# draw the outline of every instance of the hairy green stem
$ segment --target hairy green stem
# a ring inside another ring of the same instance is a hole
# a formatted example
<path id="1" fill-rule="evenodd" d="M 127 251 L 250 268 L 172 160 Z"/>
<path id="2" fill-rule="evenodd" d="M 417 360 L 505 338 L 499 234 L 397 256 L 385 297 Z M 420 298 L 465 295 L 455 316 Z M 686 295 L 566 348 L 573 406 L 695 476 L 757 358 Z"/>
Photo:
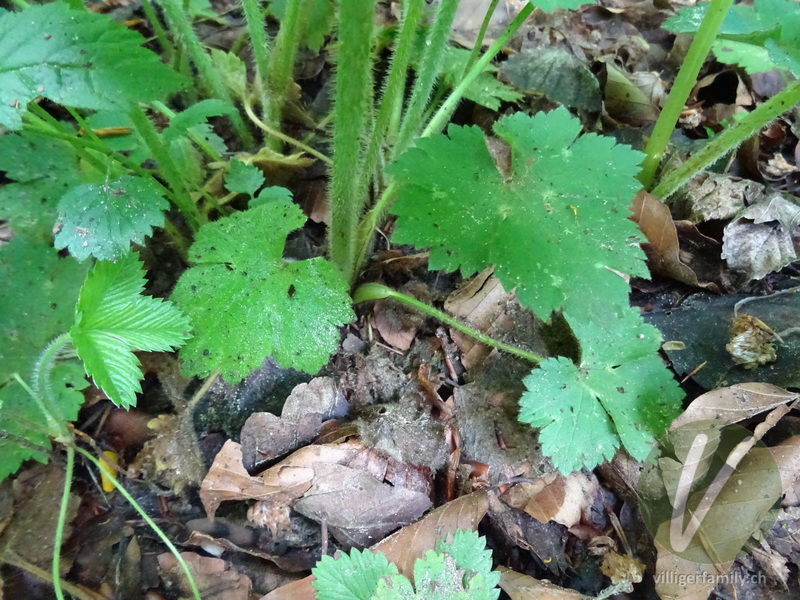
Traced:
<path id="1" fill-rule="evenodd" d="M 477 37 L 462 75 L 470 69 L 478 58 L 488 26 L 499 2 L 499 0 L 492 0 L 486 12 Z"/>
<path id="2" fill-rule="evenodd" d="M 536 8 L 528 2 L 512 21 L 501 35 L 471 68 L 434 115 L 420 136 L 427 137 L 442 130 L 451 117 L 466 90 L 485 69 Z"/>
<path id="3" fill-rule="evenodd" d="M 283 111 L 290 85 L 293 80 L 293 71 L 300 43 L 300 38 L 306 21 L 309 15 L 308 3 L 296 0 L 287 3 L 285 15 L 280 24 L 280 28 L 275 40 L 273 55 L 266 81 L 268 90 L 267 97 L 267 105 L 263 107 L 264 121 L 271 129 L 280 130 Z M 273 150 L 278 148 L 272 139 Z M 370 4 L 370 0 L 361 0 L 366 4 Z"/>
<path id="4" fill-rule="evenodd" d="M 525 359 L 536 364 L 546 359 L 538 355 L 515 347 L 504 344 L 479 332 L 451 317 L 445 313 L 427 304 L 377 283 L 368 283 L 358 287 L 353 295 L 353 303 L 357 304 L 361 302 L 388 298 L 396 300 L 439 320 L 465 334 L 489 346 Z"/>
<path id="5" fill-rule="evenodd" d="M 152 123 L 140 106 L 135 104 L 129 114 L 137 131 L 158 163 L 162 174 L 175 194 L 174 199 L 179 209 L 187 220 L 191 228 L 196 231 L 203 222 L 203 218 L 195 203 L 184 184 L 180 171 L 174 162 L 168 150 L 162 142 Z"/>
<path id="6" fill-rule="evenodd" d="M 83 0 L 65 0 L 65 2 L 71 9 L 75 10 L 88 11 L 87 7 L 84 5 Z"/>
<path id="7" fill-rule="evenodd" d="M 11 0 L 14 5 L 21 9 L 26 9 L 30 7 L 30 4 L 25 0 Z"/>
<path id="8" fill-rule="evenodd" d="M 180 0 L 160 0 L 165 15 L 171 30 L 178 35 L 183 45 L 191 57 L 197 69 L 202 82 L 212 96 L 227 101 L 233 105 L 234 103 L 225 85 L 214 68 L 209 55 L 192 27 L 191 17 L 184 10 Z M 253 137 L 246 126 L 239 112 L 233 113 L 230 117 L 237 134 L 247 148 L 254 145 Z"/>
<path id="9" fill-rule="evenodd" d="M 75 450 L 82 455 L 94 465 L 100 472 L 105 474 L 108 479 L 126 500 L 139 514 L 142 518 L 167 547 L 173 555 L 185 574 L 193 595 L 196 600 L 202 600 L 198 589 L 191 572 L 187 564 L 177 549 L 162 530 L 152 519 L 121 484 L 116 480 L 116 474 L 111 472 L 105 465 L 89 452 L 81 448 L 76 446 Z"/>
<path id="10" fill-rule="evenodd" d="M 355 233 L 367 202 L 367 187 L 363 180 L 366 175 L 363 170 L 362 144 L 367 130 L 373 102 L 371 41 L 375 0 L 341 0 L 340 5 L 338 49 L 333 126 L 333 154 L 335 158 L 331 174 L 330 197 L 332 219 L 329 240 L 330 257 L 350 284 L 356 277 L 357 250 L 358 246 Z"/>
<path id="11" fill-rule="evenodd" d="M 708 54 L 733 0 L 711 0 L 710 5 L 703 21 L 694 38 L 672 86 L 666 102 L 658 118 L 645 149 L 646 156 L 642 164 L 642 169 L 638 177 L 644 187 L 650 189 L 664 152 L 687 99 L 696 81 L 700 70 Z"/>
<path id="12" fill-rule="evenodd" d="M 242 0 L 242 5 L 255 60 L 257 89 L 261 99 L 262 117 L 265 121 L 270 121 L 267 112 L 269 105 L 268 81 L 269 71 L 269 44 L 266 32 L 262 8 L 260 0 Z"/>
<path id="13" fill-rule="evenodd" d="M 435 20 L 429 31 L 425 41 L 425 47 L 421 61 L 419 65 L 408 105 L 393 152 L 394 159 L 410 145 L 419 130 L 422 123 L 422 116 L 428 104 L 446 53 L 452 24 L 460 0 L 442 0 L 437 12 Z"/>
<path id="14" fill-rule="evenodd" d="M 478 61 L 474 64 L 433 117 L 428 125 L 422 133 L 422 137 L 427 137 L 441 130 L 452 115 L 452 113 L 468 87 L 485 69 L 497 53 L 501 51 L 504 46 L 535 9 L 531 4 L 527 4 L 512 21 L 503 33 Z M 383 192 L 376 203 L 365 216 L 358 227 L 358 232 L 356 236 L 358 248 L 356 267 L 356 273 L 360 270 L 366 257 L 372 237 L 381 221 L 390 208 L 396 195 L 397 185 L 392 181 Z"/>
<path id="15" fill-rule="evenodd" d="M 18 380 L 31 394 L 46 418 L 49 430 L 49 435 L 58 441 L 63 442 L 69 441 L 73 438 L 66 426 L 61 420 L 56 418 L 62 414 L 51 387 L 51 373 L 59 354 L 71 340 L 70 335 L 65 333 L 58 336 L 40 354 L 34 368 L 32 378 L 32 390 L 25 385 L 22 381 Z"/>
<path id="16" fill-rule="evenodd" d="M 712 139 L 709 143 L 674 170 L 668 173 L 652 191 L 654 195 L 662 199 L 668 197 L 702 170 L 758 132 L 771 122 L 800 103 L 800 79 L 790 83 L 787 87 Z"/>
<path id="17" fill-rule="evenodd" d="M 147 18 L 159 43 L 163 54 L 167 59 L 170 64 L 174 64 L 175 50 L 166 33 L 150 0 L 142 0 L 141 5 L 146 18 Z"/>
<path id="18" fill-rule="evenodd" d="M 53 544 L 52 571 L 53 583 L 54 591 L 58 600 L 64 600 L 64 594 L 61 586 L 60 571 L 60 564 L 61 550 L 66 522 L 69 502 L 69 498 L 73 474 L 75 453 L 72 443 L 66 446 L 66 459 L 65 478 L 56 528 Z"/>
<path id="19" fill-rule="evenodd" d="M 409 65 L 414 47 L 414 43 L 425 5 L 425 0 L 410 0 L 404 13 L 399 35 L 394 46 L 390 67 L 379 108 L 367 151 L 364 170 L 365 176 L 370 177 L 374 171 L 379 161 L 379 155 L 388 132 L 392 131 L 397 126 L 391 122 L 400 116 Z"/>

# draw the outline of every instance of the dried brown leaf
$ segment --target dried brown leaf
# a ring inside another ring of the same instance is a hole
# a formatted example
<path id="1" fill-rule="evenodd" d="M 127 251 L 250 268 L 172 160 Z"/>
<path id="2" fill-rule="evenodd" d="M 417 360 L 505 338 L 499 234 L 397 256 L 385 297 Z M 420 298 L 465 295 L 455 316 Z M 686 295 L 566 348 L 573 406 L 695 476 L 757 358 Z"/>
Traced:
<path id="1" fill-rule="evenodd" d="M 512 600 L 581 600 L 586 597 L 576 591 L 563 588 L 546 581 L 541 581 L 530 576 L 519 573 L 501 566 L 497 568 L 501 575 L 499 586 L 509 595 Z"/>
<path id="2" fill-rule="evenodd" d="M 208 516 L 212 518 L 221 502 L 229 500 L 264 500 L 277 494 L 295 498 L 299 497 L 311 487 L 314 477 L 313 463 L 325 462 L 341 464 L 351 458 L 358 450 L 360 446 L 354 443 L 317 445 L 304 447 L 294 453 L 281 462 L 255 477 L 249 475 L 242 465 L 241 445 L 229 440 L 217 455 L 200 489 L 200 497 Z"/>
<path id="3" fill-rule="evenodd" d="M 632 205 L 632 218 L 649 241 L 642 246 L 648 258 L 651 271 L 694 286 L 706 287 L 709 285 L 700 283 L 695 272 L 687 265 L 681 261 L 679 241 L 675 224 L 668 207 L 656 197 L 642 189 L 634 199 Z"/>
<path id="4" fill-rule="evenodd" d="M 434 548 L 439 539 L 451 542 L 457 529 L 476 529 L 478 524 L 488 510 L 487 491 L 481 490 L 454 500 L 436 509 L 420 521 L 404 528 L 372 547 L 371 550 L 384 553 L 389 561 L 396 563 L 401 573 L 412 578 L 414 562 L 429 550 Z M 309 577 L 279 588 L 262 597 L 261 600 L 313 600 L 315 597 L 312 585 L 313 577 Z"/>
<path id="5" fill-rule="evenodd" d="M 736 423 L 795 400 L 800 396 L 777 386 L 765 383 L 742 383 L 708 392 L 695 399 L 684 412 L 673 421 L 671 429 L 693 422 L 703 420 L 721 420 L 731 423 Z"/>

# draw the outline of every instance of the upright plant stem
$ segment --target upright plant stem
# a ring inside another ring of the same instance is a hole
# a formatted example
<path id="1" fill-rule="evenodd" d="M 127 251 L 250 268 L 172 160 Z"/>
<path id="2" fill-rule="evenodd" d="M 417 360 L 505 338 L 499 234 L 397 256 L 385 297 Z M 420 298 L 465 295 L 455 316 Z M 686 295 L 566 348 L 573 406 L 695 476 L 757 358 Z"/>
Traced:
<path id="1" fill-rule="evenodd" d="M 64 600 L 64 594 L 61 586 L 60 571 L 60 564 L 61 550 L 68 509 L 69 497 L 73 475 L 75 450 L 72 445 L 68 444 L 66 448 L 66 459 L 65 478 L 54 539 L 53 555 L 52 560 L 52 574 L 54 591 L 58 600 Z"/>
<path id="2" fill-rule="evenodd" d="M 666 102 L 658 118 L 645 150 L 646 156 L 642 164 L 642 169 L 639 175 L 639 179 L 644 187 L 649 189 L 652 185 L 660 161 L 688 97 L 727 13 L 734 0 L 711 0 L 710 5 L 703 21 L 692 42 L 671 89 Z"/>
<path id="3" fill-rule="evenodd" d="M 415 39 L 425 4 L 425 0 L 410 0 L 404 13 L 399 35 L 395 44 L 389 71 L 366 156 L 365 165 L 365 176 L 370 177 L 376 167 L 384 140 L 393 127 L 391 120 L 400 114 L 402 105 L 406 80 Z"/>
<path id="4" fill-rule="evenodd" d="M 301 33 L 308 15 L 308 3 L 294 0 L 287 3 L 286 12 L 275 40 L 272 62 L 267 77 L 267 105 L 264 109 L 264 122 L 270 127 L 279 131 L 288 90 L 293 78 L 293 71 L 299 47 Z M 370 4 L 370 0 L 363 0 L 364 4 Z M 273 139 L 271 146 L 276 146 Z"/>
<path id="5" fill-rule="evenodd" d="M 449 119 L 466 90 L 504 46 L 535 9 L 531 4 L 527 4 L 512 21 L 503 33 L 471 68 L 433 117 L 420 136 L 427 137 L 441 130 Z M 359 225 L 358 234 L 358 249 L 356 271 L 360 270 L 369 248 L 369 244 L 376 229 L 393 202 L 397 188 L 395 183 L 391 182 L 383 192 L 376 203 L 365 216 Z M 409 118 L 408 112 L 405 118 Z"/>
<path id="6" fill-rule="evenodd" d="M 214 97 L 225 100 L 234 105 L 234 103 L 227 89 L 215 71 L 209 55 L 193 29 L 190 16 L 186 14 L 180 0 L 161 0 L 165 15 L 172 31 L 177 33 L 196 66 L 203 84 Z M 254 141 L 239 112 L 231 114 L 231 119 L 237 134 L 245 146 L 249 147 L 253 145 Z"/>
<path id="7" fill-rule="evenodd" d="M 166 33 L 159 20 L 156 12 L 150 0 L 142 0 L 142 8 L 144 13 L 150 24 L 162 50 L 163 55 L 167 58 L 170 64 L 174 64 L 175 52 L 172 44 L 169 40 Z"/>
<path id="8" fill-rule="evenodd" d="M 427 137 L 442 130 L 451 117 L 455 109 L 462 98 L 466 90 L 485 69 L 535 9 L 532 4 L 528 3 L 522 9 L 502 34 L 470 69 L 434 115 L 420 136 Z"/>
<path id="9" fill-rule="evenodd" d="M 491 347 L 499 349 L 537 364 L 545 359 L 541 356 L 500 342 L 475 330 L 451 317 L 445 313 L 427 304 L 377 283 L 368 283 L 358 287 L 353 296 L 354 304 L 366 301 L 383 299 L 388 298 L 396 300 L 439 320 L 465 334 Z"/>
<path id="10" fill-rule="evenodd" d="M 255 59 L 257 80 L 257 89 L 260 94 L 263 120 L 268 121 L 267 111 L 269 102 L 267 77 L 269 72 L 268 53 L 269 44 L 264 25 L 264 19 L 262 15 L 262 8 L 260 0 L 242 0 L 242 5 L 253 50 L 253 55 Z"/>
<path id="11" fill-rule="evenodd" d="M 366 131 L 373 99 L 372 82 L 371 38 L 375 0 L 340 0 L 339 30 L 333 129 L 333 154 L 335 158 L 331 176 L 330 196 L 332 219 L 329 238 L 330 256 L 349 283 L 355 279 L 358 247 L 356 232 L 367 201 L 366 186 L 362 180 L 365 176 L 361 150 Z"/>
<path id="12" fill-rule="evenodd" d="M 425 41 L 425 47 L 412 90 L 407 111 L 404 116 L 400 131 L 393 150 L 393 157 L 396 157 L 409 146 L 422 124 L 421 119 L 430 99 L 433 88 L 439 75 L 446 51 L 452 24 L 460 0 L 442 0 L 432 26 Z"/>
<path id="13" fill-rule="evenodd" d="M 97 469 L 106 475 L 108 479 L 126 500 L 139 514 L 145 522 L 163 542 L 173 555 L 186 576 L 194 597 L 197 600 L 202 600 L 196 584 L 187 564 L 177 549 L 162 530 L 143 509 L 123 486 L 117 481 L 116 476 L 110 470 L 88 451 L 76 446 L 75 450 L 95 465 Z"/>
<path id="14" fill-rule="evenodd" d="M 492 0 L 486 12 L 477 37 L 462 75 L 468 71 L 478 58 L 488 26 L 499 2 L 499 0 Z"/>
<path id="15" fill-rule="evenodd" d="M 197 230 L 204 219 L 185 186 L 180 171 L 175 164 L 171 156 L 159 137 L 153 125 L 138 103 L 130 111 L 131 120 L 153 156 L 158 162 L 163 175 L 175 193 L 175 199 L 179 208 L 193 230 Z"/>
<path id="16" fill-rule="evenodd" d="M 792 82 L 783 90 L 716 136 L 705 146 L 677 168 L 666 175 L 652 191 L 656 197 L 666 198 L 692 177 L 724 155 L 737 147 L 772 121 L 791 109 L 800 102 L 800 79 Z"/>
<path id="17" fill-rule="evenodd" d="M 59 418 L 62 414 L 51 388 L 51 372 L 60 353 L 71 340 L 69 334 L 61 334 L 49 344 L 41 353 L 35 365 L 32 378 L 33 390 L 20 380 L 21 384 L 25 387 L 45 416 L 49 430 L 49 435 L 58 441 L 63 442 L 71 440 L 71 436 L 63 421 Z"/>

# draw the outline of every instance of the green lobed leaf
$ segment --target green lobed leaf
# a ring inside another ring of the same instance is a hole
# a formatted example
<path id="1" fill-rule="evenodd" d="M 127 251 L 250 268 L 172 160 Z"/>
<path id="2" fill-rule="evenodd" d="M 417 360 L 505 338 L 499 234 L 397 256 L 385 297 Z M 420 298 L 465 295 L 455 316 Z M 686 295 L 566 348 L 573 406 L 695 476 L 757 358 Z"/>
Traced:
<path id="1" fill-rule="evenodd" d="M 77 156 L 72 148 L 65 142 L 27 131 L 17 133 L 7 133 L 0 138 L 0 170 L 5 171 L 7 178 L 17 181 L 0 186 L 0 219 L 8 220 L 14 233 L 49 245 L 52 239 L 52 230 L 56 215 L 56 202 L 67 190 L 81 182 Z"/>
<path id="2" fill-rule="evenodd" d="M 254 165 L 245 163 L 236 159 L 232 159 L 225 177 L 225 186 L 230 192 L 248 195 L 252 197 L 264 183 L 265 178 L 262 172 Z"/>
<path id="3" fill-rule="evenodd" d="M 246 97 L 248 93 L 247 86 L 247 76 L 246 67 L 243 61 L 234 53 L 225 52 L 221 50 L 212 49 L 210 53 L 212 64 L 217 75 L 234 99 L 241 99 Z"/>
<path id="4" fill-rule="evenodd" d="M 682 395 L 677 383 L 655 353 L 659 348 L 660 336 L 655 328 L 643 322 L 635 309 L 609 312 L 602 301 L 603 293 L 595 294 L 598 319 L 574 318 L 565 310 L 566 318 L 581 344 L 582 356 L 578 365 L 563 357 L 546 359 L 523 381 L 528 389 L 521 398 L 519 420 L 540 429 L 539 437 L 544 454 L 550 456 L 555 467 L 565 474 L 584 467 L 590 469 L 603 461 L 611 459 L 621 443 L 635 459 L 642 460 L 648 454 L 655 439 L 663 433 L 679 412 Z"/>
<path id="5" fill-rule="evenodd" d="M 219 368 L 229 384 L 237 382 L 263 363 L 265 356 L 271 356 L 282 366 L 316 373 L 336 348 L 339 340 L 338 327 L 352 321 L 353 315 L 345 281 L 333 264 L 322 258 L 298 261 L 283 260 L 282 254 L 287 234 L 303 225 L 305 218 L 299 208 L 286 199 L 273 201 L 203 226 L 188 253 L 195 265 L 182 275 L 171 297 L 192 318 L 196 334 L 181 351 L 185 373 L 204 376 Z"/>
<path id="6" fill-rule="evenodd" d="M 375 554 L 369 550 L 360 551 L 354 548 L 350 553 L 342 553 L 335 559 L 329 556 L 324 556 L 311 571 L 315 579 L 312 584 L 316 591 L 316 600 L 371 600 L 381 578 L 395 576 L 398 572 L 396 565 L 389 562 L 385 555 L 379 552 Z"/>
<path id="7" fill-rule="evenodd" d="M 152 227 L 164 225 L 164 212 L 169 206 L 154 183 L 142 177 L 127 175 L 115 181 L 101 184 L 83 184 L 72 189 L 61 198 L 58 205 L 58 222 L 56 226 L 55 247 L 68 249 L 72 256 L 81 261 L 91 256 L 101 260 L 116 260 L 130 252 L 130 242 L 142 245 L 145 237 L 152 234 Z"/>
<path id="8" fill-rule="evenodd" d="M 712 48 L 717 59 L 726 64 L 737 64 L 750 73 L 766 72 L 774 68 L 783 69 L 800 76 L 800 5 L 793 0 L 756 0 L 753 5 L 734 5 L 726 16 L 717 39 Z M 676 33 L 693 33 L 697 31 L 708 9 L 708 2 L 685 8 L 664 23 L 663 28 Z"/>
<path id="9" fill-rule="evenodd" d="M 67 331 L 73 321 L 75 305 L 88 268 L 69 258 L 59 258 L 55 250 L 47 245 L 29 240 L 24 236 L 18 235 L 0 249 L 0 279 L 3 283 L 3 292 L 0 296 L 0 338 L 3 342 L 0 346 L 0 385 L 7 380 L 16 372 L 27 379 L 37 358 L 46 345 L 58 335 Z"/>
<path id="10" fill-rule="evenodd" d="M 130 102 L 159 100 L 179 90 L 183 82 L 182 77 L 162 63 L 157 55 L 141 47 L 144 40 L 139 34 L 116 23 L 106 16 L 85 11 L 71 11 L 64 3 L 54 3 L 30 6 L 21 12 L 0 12 L 0 124 L 12 129 L 21 127 L 21 117 L 28 102 L 41 95 L 59 103 L 78 108 L 101 109 L 127 106 Z"/>
<path id="11" fill-rule="evenodd" d="M 402 186 L 392 212 L 399 216 L 393 241 L 429 247 L 431 269 L 460 270 L 466 276 L 493 264 L 506 289 L 515 288 L 520 301 L 544 319 L 569 301 L 574 317 L 594 318 L 589 289 L 608 289 L 609 308 L 628 306 L 628 287 L 624 280 L 605 267 L 633 275 L 647 276 L 640 232 L 629 218 L 631 199 L 640 186 L 636 179 L 642 155 L 608 138 L 591 134 L 578 137 L 582 126 L 564 107 L 548 113 L 531 117 L 518 113 L 502 119 L 495 126 L 495 132 L 510 145 L 512 156 L 511 173 L 505 177 L 495 165 L 479 128 L 450 126 L 447 135 L 421 139 L 387 169 Z"/>
<path id="12" fill-rule="evenodd" d="M 170 302 L 142 295 L 144 287 L 144 273 L 136 254 L 130 253 L 115 263 L 100 260 L 89 274 L 81 291 L 76 310 L 76 321 L 70 332 L 77 353 L 83 362 L 86 372 L 115 404 L 126 407 L 136 404 L 135 394 L 141 391 L 139 361 L 132 351 L 167 351 L 180 346 L 188 336 L 189 320 Z"/>

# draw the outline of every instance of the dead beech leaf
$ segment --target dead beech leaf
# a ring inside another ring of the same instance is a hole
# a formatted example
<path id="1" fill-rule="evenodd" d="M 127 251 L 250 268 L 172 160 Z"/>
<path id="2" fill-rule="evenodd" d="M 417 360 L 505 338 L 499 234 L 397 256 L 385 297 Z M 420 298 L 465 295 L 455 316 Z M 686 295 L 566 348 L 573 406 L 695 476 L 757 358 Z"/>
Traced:
<path id="1" fill-rule="evenodd" d="M 720 420 L 732 423 L 736 423 L 795 400 L 800 396 L 777 386 L 765 383 L 742 383 L 708 392 L 700 396 L 692 402 L 686 410 L 673 421 L 671 429 L 693 422 L 703 420 Z"/>
<path id="2" fill-rule="evenodd" d="M 800 207 L 777 193 L 764 200 L 747 208 L 734 220 L 725 227 L 723 243 L 722 258 L 726 260 L 730 269 L 739 273 L 743 282 L 760 279 L 772 272 L 780 269 L 797 259 L 797 252 L 800 245 Z"/>
<path id="3" fill-rule="evenodd" d="M 363 547 L 371 545 L 376 540 L 383 539 L 387 534 L 420 518 L 432 506 L 427 494 L 401 487 L 396 487 L 382 482 L 369 473 L 337 464 L 320 463 L 314 465 L 315 477 L 312 487 L 293 506 L 294 510 L 315 521 L 327 523 L 329 531 L 339 542 L 348 547 Z"/>
<path id="4" fill-rule="evenodd" d="M 479 490 L 450 502 L 436 509 L 420 521 L 404 528 L 372 547 L 373 550 L 383 552 L 389 560 L 396 563 L 401 574 L 413 577 L 413 563 L 429 550 L 434 548 L 440 539 L 451 542 L 457 529 L 475 529 L 488 510 L 487 491 Z"/>
<path id="5" fill-rule="evenodd" d="M 689 220 L 695 223 L 711 220 L 724 220 L 732 218 L 744 207 L 758 202 L 764 197 L 764 186 L 751 180 L 708 172 L 703 172 L 690 180 L 686 186 L 685 191 L 691 206 Z"/>
<path id="6" fill-rule="evenodd" d="M 587 598 L 576 591 L 563 588 L 551 583 L 533 578 L 501 566 L 497 569 L 501 574 L 499 586 L 513 600 L 581 600 Z"/>
<path id="7" fill-rule="evenodd" d="M 698 287 L 708 287 L 709 284 L 701 284 L 693 270 L 681 261 L 679 240 L 675 224 L 668 207 L 657 198 L 644 190 L 640 190 L 634 199 L 632 205 L 632 220 L 638 224 L 639 228 L 649 241 L 643 245 L 651 270 L 655 273 Z"/>
<path id="8" fill-rule="evenodd" d="M 354 443 L 315 445 L 302 448 L 274 466 L 255 477 L 248 474 L 243 465 L 241 447 L 238 443 L 228 440 L 216 456 L 211 468 L 202 483 L 199 494 L 208 516 L 213 517 L 221 502 L 229 500 L 264 500 L 277 494 L 297 498 L 312 486 L 314 475 L 313 465 L 320 462 L 337 463 L 341 464 L 351 458 L 358 450 L 360 446 Z"/>
<path id="9" fill-rule="evenodd" d="M 553 474 L 543 477 L 535 483 L 520 483 L 510 488 L 502 497 L 505 502 L 515 508 L 521 509 L 542 523 L 554 521 L 569 528 L 578 523 L 584 510 L 589 508 L 600 488 L 599 483 L 594 474 L 577 471 L 567 476 Z"/>
<path id="10" fill-rule="evenodd" d="M 396 563 L 401 574 L 412 577 L 414 562 L 435 546 L 439 539 L 451 542 L 457 529 L 475 529 L 488 510 L 488 499 L 486 490 L 480 490 L 452 501 L 434 510 L 423 519 L 404 528 L 369 549 L 375 552 L 383 552 L 390 562 Z M 314 577 L 310 576 L 274 590 L 261 598 L 261 600 L 314 600 L 315 594 L 312 583 Z"/>

